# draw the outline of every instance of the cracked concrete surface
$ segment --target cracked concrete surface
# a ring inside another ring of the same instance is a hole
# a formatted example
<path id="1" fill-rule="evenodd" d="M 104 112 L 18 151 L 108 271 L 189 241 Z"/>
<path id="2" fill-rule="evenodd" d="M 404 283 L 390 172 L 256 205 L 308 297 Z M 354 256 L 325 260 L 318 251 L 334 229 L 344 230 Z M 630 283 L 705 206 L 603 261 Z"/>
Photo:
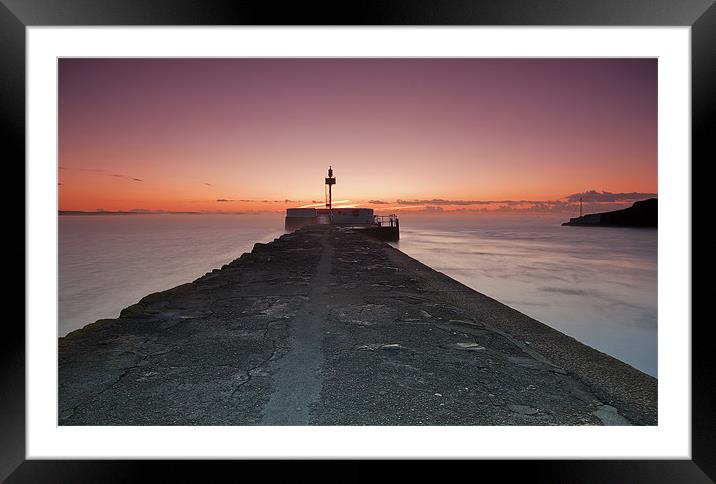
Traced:
<path id="1" fill-rule="evenodd" d="M 328 286 L 332 264 L 333 249 L 324 237 L 317 241 L 323 250 L 317 265 L 316 273 L 308 295 L 309 304 L 304 305 L 294 318 L 290 327 L 289 348 L 282 358 L 274 363 L 272 370 L 274 383 L 274 390 L 263 411 L 262 425 L 307 425 L 311 423 L 310 409 L 319 399 L 321 388 L 320 372 L 324 359 L 323 350 L 321 345 L 323 330 L 327 320 L 329 299 Z"/>
<path id="2" fill-rule="evenodd" d="M 269 244 L 256 244 L 253 251 L 191 283 L 148 296 L 123 311 L 118 319 L 98 321 L 59 340 L 59 425 L 655 425 L 657 421 L 656 379 L 580 343 L 433 270 L 388 245 L 348 230 L 332 227 L 313 227 L 285 235 Z"/>

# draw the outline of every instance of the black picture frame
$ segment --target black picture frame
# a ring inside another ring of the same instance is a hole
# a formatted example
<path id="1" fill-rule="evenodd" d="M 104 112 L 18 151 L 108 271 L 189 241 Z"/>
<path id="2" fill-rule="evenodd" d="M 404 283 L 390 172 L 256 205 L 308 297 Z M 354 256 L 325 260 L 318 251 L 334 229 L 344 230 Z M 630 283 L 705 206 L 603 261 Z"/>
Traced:
<path id="1" fill-rule="evenodd" d="M 305 2 L 287 2 L 279 7 L 271 2 L 231 2 L 180 0 L 0 0 L 0 112 L 3 116 L 2 133 L 5 168 L 24 166 L 25 146 L 25 28 L 31 26 L 138 25 L 431 25 L 461 26 L 470 25 L 691 26 L 692 57 L 692 166 L 716 159 L 709 129 L 716 104 L 716 7 L 711 0 L 521 0 L 366 1 L 350 3 L 336 2 L 329 5 Z M 716 422 L 714 415 L 716 388 L 709 364 L 712 343 L 710 320 L 693 318 L 692 330 L 692 460 L 544 461 L 479 461 L 479 474 L 484 475 L 491 467 L 505 477 L 523 476 L 533 481 L 566 482 L 712 482 L 716 477 Z M 0 342 L 0 479 L 9 482 L 111 482 L 135 480 L 151 476 L 150 470 L 163 472 L 165 482 L 176 475 L 185 482 L 194 470 L 204 474 L 209 463 L 142 461 L 73 461 L 25 460 L 25 332 L 19 318 L 7 317 Z M 358 469 L 367 464 L 352 462 L 353 472 L 340 472 L 373 479 L 373 474 Z M 246 477 L 251 470 L 262 471 L 256 464 L 243 462 L 241 472 Z M 221 462 L 219 467 L 231 467 L 237 463 Z M 421 465 L 411 467 L 421 473 Z M 694 205 L 694 214 L 701 209 Z"/>

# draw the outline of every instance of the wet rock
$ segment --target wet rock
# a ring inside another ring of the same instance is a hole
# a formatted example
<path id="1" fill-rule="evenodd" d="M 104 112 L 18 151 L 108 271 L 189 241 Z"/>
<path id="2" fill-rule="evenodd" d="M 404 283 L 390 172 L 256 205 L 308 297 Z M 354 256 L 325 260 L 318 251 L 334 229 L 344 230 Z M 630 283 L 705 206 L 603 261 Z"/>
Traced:
<path id="1" fill-rule="evenodd" d="M 385 344 L 380 346 L 380 349 L 390 351 L 395 351 L 403 349 L 403 347 L 399 344 Z"/>
<path id="2" fill-rule="evenodd" d="M 392 344 L 375 343 L 369 344 L 361 345 L 355 348 L 356 350 L 367 351 L 373 351 L 378 349 L 388 351 L 398 351 L 404 348 L 399 344 Z"/>
<path id="3" fill-rule="evenodd" d="M 485 347 L 478 345 L 480 344 L 469 342 L 460 342 L 455 345 L 457 348 L 466 351 L 481 351 L 485 350 Z"/>
<path id="4" fill-rule="evenodd" d="M 604 426 L 630 426 L 631 424 L 627 419 L 620 415 L 615 407 L 608 405 L 601 405 L 591 414 L 600 419 Z"/>

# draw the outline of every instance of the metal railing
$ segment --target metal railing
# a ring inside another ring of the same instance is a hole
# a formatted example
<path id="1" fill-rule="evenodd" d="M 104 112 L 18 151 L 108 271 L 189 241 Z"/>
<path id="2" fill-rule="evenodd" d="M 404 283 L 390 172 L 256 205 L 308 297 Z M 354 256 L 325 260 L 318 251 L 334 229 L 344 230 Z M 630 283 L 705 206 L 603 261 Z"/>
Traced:
<path id="1" fill-rule="evenodd" d="M 381 227 L 397 227 L 398 223 L 398 218 L 396 214 L 387 215 L 383 216 L 379 215 L 374 215 L 374 224 L 375 224 Z"/>

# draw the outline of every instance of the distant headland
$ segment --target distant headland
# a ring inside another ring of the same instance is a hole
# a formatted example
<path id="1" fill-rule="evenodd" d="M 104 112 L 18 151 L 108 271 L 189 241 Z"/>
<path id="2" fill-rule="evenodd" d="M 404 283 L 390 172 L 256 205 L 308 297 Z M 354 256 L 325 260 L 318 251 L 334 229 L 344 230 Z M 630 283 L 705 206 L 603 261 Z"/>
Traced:
<path id="1" fill-rule="evenodd" d="M 562 223 L 563 226 L 612 226 L 635 227 L 657 227 L 658 221 L 658 198 L 652 198 L 645 200 L 636 202 L 630 207 L 624 209 L 608 212 L 589 214 L 579 217 L 570 218 L 569 222 Z"/>

